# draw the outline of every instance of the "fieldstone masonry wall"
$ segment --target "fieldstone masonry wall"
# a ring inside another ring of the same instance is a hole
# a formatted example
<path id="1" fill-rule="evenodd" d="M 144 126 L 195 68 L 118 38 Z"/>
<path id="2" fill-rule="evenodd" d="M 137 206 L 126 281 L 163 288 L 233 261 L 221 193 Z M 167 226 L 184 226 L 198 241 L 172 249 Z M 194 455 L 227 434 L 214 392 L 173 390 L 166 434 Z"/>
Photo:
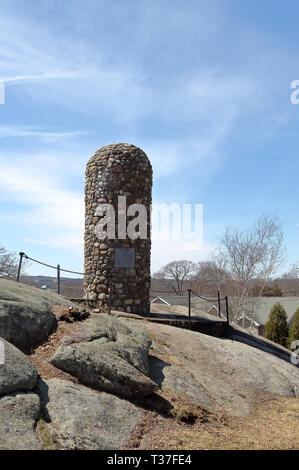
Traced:
<path id="1" fill-rule="evenodd" d="M 87 165 L 86 172 L 85 204 L 86 208 L 85 227 L 85 277 L 84 282 L 85 298 L 98 301 L 98 307 L 109 304 L 109 274 L 113 273 L 112 308 L 117 310 L 143 314 L 149 311 L 150 269 L 150 252 L 151 248 L 150 231 L 150 212 L 152 199 L 152 169 L 149 159 L 141 149 L 132 145 L 121 143 L 106 146 L 97 151 L 90 159 Z M 131 240 L 130 238 L 118 239 L 118 196 L 126 196 L 127 207 L 134 203 L 143 204 L 147 210 L 148 234 L 147 239 L 141 239 Z M 96 234 L 96 227 L 102 217 L 96 215 L 96 210 L 99 204 L 110 203 L 114 208 L 116 215 L 116 239 L 99 240 Z M 135 268 L 114 268 L 115 248 L 135 248 Z"/>

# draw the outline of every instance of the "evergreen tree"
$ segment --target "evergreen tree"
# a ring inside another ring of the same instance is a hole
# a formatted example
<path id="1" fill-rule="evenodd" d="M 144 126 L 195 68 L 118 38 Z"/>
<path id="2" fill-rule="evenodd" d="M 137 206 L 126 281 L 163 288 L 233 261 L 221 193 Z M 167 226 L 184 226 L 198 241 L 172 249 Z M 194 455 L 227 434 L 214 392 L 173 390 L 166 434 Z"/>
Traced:
<path id="1" fill-rule="evenodd" d="M 292 342 L 298 340 L 299 342 L 299 308 L 298 308 L 295 313 L 294 319 L 292 327 L 290 331 L 288 342 L 288 346 L 291 351 L 291 346 Z M 297 347 L 293 348 L 296 349 L 296 348 Z"/>
<path id="2" fill-rule="evenodd" d="M 282 305 L 278 302 L 273 306 L 269 315 L 269 319 L 265 326 L 266 330 L 265 337 L 266 338 L 274 342 L 286 347 L 289 333 L 287 319 L 287 315 Z"/>

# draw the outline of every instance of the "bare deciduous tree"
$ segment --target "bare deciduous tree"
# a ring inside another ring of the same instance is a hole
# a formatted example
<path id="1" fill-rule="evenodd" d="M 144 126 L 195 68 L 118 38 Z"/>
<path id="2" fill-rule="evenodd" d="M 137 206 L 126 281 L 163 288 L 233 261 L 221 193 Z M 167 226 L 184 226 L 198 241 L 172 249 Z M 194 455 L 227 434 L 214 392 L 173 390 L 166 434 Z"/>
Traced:
<path id="1" fill-rule="evenodd" d="M 192 275 L 194 275 L 198 268 L 197 264 L 191 261 L 185 260 L 178 261 L 174 261 L 169 263 L 165 266 L 158 272 L 154 276 L 162 281 L 163 285 L 172 290 L 178 295 L 183 295 L 184 287 L 184 282 L 190 279 Z"/>
<path id="2" fill-rule="evenodd" d="M 4 247 L 0 247 L 0 278 L 16 279 L 18 270 L 18 260 L 15 254 L 15 253 L 8 252 Z"/>
<path id="3" fill-rule="evenodd" d="M 226 270 L 225 260 L 221 257 L 213 254 L 212 260 L 198 263 L 198 270 L 193 279 L 194 279 L 193 284 L 195 289 L 199 292 L 204 293 L 208 293 L 212 295 L 216 295 L 217 290 L 221 291 L 220 290 L 226 287 L 231 278 L 230 273 Z"/>
<path id="4" fill-rule="evenodd" d="M 284 292 L 287 292 L 288 295 L 298 295 L 299 291 L 299 262 L 293 264 L 289 270 L 289 271 L 285 273 L 282 277 L 283 281 L 281 282 L 283 287 L 284 287 Z"/>
<path id="5" fill-rule="evenodd" d="M 262 216 L 252 228 L 247 230 L 242 231 L 237 228 L 227 228 L 220 242 L 220 256 L 225 262 L 234 282 L 236 290 L 236 297 L 232 303 L 235 318 L 239 320 L 247 316 L 253 321 L 257 306 L 261 295 L 265 287 L 284 261 L 283 254 L 283 242 L 284 238 L 282 230 L 282 224 L 276 216 L 269 214 Z M 252 298 L 252 289 L 255 280 L 259 280 L 260 292 L 256 297 Z"/>

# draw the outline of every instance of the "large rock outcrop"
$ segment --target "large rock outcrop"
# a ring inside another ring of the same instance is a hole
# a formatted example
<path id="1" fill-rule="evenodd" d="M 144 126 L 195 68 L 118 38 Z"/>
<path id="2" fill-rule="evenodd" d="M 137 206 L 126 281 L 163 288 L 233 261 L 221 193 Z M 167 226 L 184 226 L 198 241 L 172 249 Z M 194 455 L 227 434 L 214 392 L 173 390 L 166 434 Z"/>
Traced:
<path id="1" fill-rule="evenodd" d="M 38 374 L 35 368 L 26 356 L 19 350 L 17 348 L 0 337 L 1 347 L 4 345 L 4 364 L 0 364 L 0 395 L 8 394 L 14 392 L 32 390 L 36 383 Z"/>
<path id="2" fill-rule="evenodd" d="M 31 392 L 19 393 L 7 395 L 0 398 L 0 450 L 41 450 L 41 444 L 37 436 L 36 429 L 36 425 L 40 412 L 40 401 L 38 395 Z"/>
<path id="3" fill-rule="evenodd" d="M 59 379 L 50 379 L 46 381 L 39 380 L 36 389 L 41 399 L 43 416 L 46 423 L 46 428 L 55 447 L 59 449 L 74 450 L 86 450 L 118 449 L 127 443 L 133 431 L 144 414 L 144 411 L 128 401 L 107 393 L 94 391 L 67 381 Z"/>
<path id="4" fill-rule="evenodd" d="M 148 351 L 151 344 L 151 339 L 142 329 L 132 324 L 128 325 L 123 321 L 104 314 L 95 314 L 86 321 L 77 335 L 72 337 L 65 337 L 62 341 L 52 360 L 53 365 L 73 375 L 86 385 L 127 397 L 147 396 L 159 388 L 148 376 L 149 371 L 148 360 Z"/>
<path id="5" fill-rule="evenodd" d="M 47 338 L 50 333 L 54 330 L 57 324 L 56 318 L 53 312 L 54 307 L 58 305 L 66 307 L 73 304 L 61 296 L 54 293 L 41 290 L 34 287 L 9 280 L 0 279 L 0 336 L 13 344 L 26 353 L 30 353 L 31 349 Z"/>
<path id="6" fill-rule="evenodd" d="M 150 375 L 160 386 L 162 390 L 185 399 L 189 403 L 195 406 L 202 406 L 216 412 L 239 416 L 245 416 L 258 403 L 261 396 L 266 397 L 272 396 L 299 397 L 299 368 L 269 353 L 231 339 L 217 338 L 191 331 L 171 327 L 166 325 L 143 322 L 144 326 L 154 339 L 151 360 Z"/>

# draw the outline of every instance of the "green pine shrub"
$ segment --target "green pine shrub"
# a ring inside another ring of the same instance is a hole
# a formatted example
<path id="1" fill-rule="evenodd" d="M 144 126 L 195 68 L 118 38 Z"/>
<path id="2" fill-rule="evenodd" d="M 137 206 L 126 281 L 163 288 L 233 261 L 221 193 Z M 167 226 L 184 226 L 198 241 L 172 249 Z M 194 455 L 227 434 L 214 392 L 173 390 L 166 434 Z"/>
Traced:
<path id="1" fill-rule="evenodd" d="M 288 328 L 287 315 L 282 305 L 278 301 L 272 308 L 269 315 L 269 319 L 265 326 L 266 330 L 265 337 L 266 338 L 276 343 L 286 347 L 288 343 L 288 339 L 289 333 Z"/>
<path id="2" fill-rule="evenodd" d="M 295 313 L 293 324 L 289 334 L 288 342 L 288 346 L 290 350 L 292 350 L 291 346 L 293 341 L 299 340 L 299 308 L 298 308 Z M 296 346 L 295 348 L 292 349 L 296 349 Z"/>

